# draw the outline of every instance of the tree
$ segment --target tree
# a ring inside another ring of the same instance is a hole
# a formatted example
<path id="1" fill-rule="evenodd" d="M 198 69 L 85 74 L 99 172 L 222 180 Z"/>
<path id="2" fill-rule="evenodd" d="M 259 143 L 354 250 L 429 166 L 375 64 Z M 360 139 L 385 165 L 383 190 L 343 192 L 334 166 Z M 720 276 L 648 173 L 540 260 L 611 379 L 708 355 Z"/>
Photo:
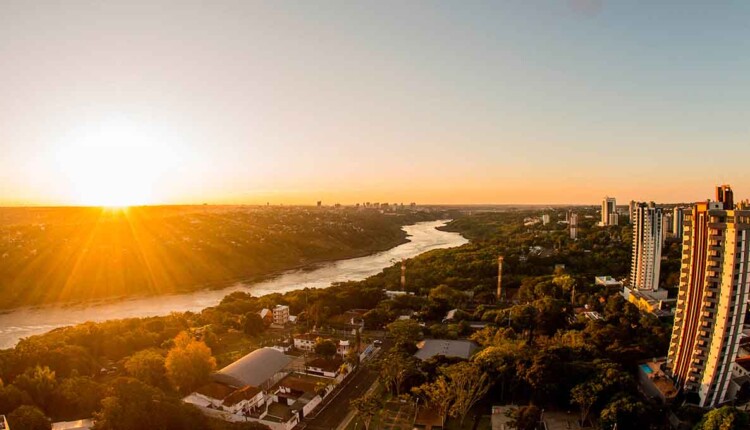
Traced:
<path id="1" fill-rule="evenodd" d="M 535 430 L 541 419 L 541 410 L 537 407 L 533 405 L 523 406 L 519 408 L 515 408 L 508 411 L 507 416 L 512 419 L 509 424 L 513 428 L 517 430 Z"/>
<path id="2" fill-rule="evenodd" d="M 396 343 L 402 342 L 414 344 L 421 338 L 421 328 L 417 322 L 413 320 L 398 320 L 387 325 L 387 328 L 390 334 L 394 339 Z"/>
<path id="3" fill-rule="evenodd" d="M 30 396 L 26 392 L 11 384 L 12 385 L 0 385 L 0 414 L 7 414 L 22 405 L 29 405 L 33 402 Z"/>
<path id="4" fill-rule="evenodd" d="M 750 415 L 731 406 L 725 406 L 720 408 L 709 411 L 696 426 L 694 430 L 734 430 L 747 429 L 750 425 Z"/>
<path id="5" fill-rule="evenodd" d="M 563 380 L 566 376 L 564 370 L 565 362 L 557 350 L 551 349 L 545 349 L 536 353 L 533 357 L 530 363 L 526 364 L 519 368 L 519 373 L 531 387 L 536 400 L 543 401 L 553 397 L 555 393 L 561 390 Z"/>
<path id="6" fill-rule="evenodd" d="M 315 343 L 314 350 L 316 354 L 326 357 L 331 357 L 337 354 L 337 347 L 336 343 L 329 339 L 318 338 Z"/>
<path id="7" fill-rule="evenodd" d="M 243 329 L 244 333 L 252 337 L 254 337 L 262 333 L 265 329 L 265 325 L 262 319 L 258 313 L 254 312 L 250 312 L 245 315 L 243 319 Z"/>
<path id="8" fill-rule="evenodd" d="M 124 366 L 128 373 L 135 378 L 150 385 L 158 387 L 164 386 L 166 379 L 165 359 L 158 350 L 150 349 L 146 349 L 138 352 L 132 355 L 126 362 Z"/>
<path id="9" fill-rule="evenodd" d="M 358 349 L 353 346 L 351 347 L 350 347 L 346 354 L 345 360 L 348 364 L 352 366 L 352 368 L 358 365 L 359 365 L 360 359 L 360 355 Z"/>
<path id="10" fill-rule="evenodd" d="M 63 379 L 58 386 L 55 398 L 53 410 L 55 411 L 54 416 L 69 419 L 73 419 L 91 416 L 94 411 L 98 410 L 105 390 L 103 385 L 96 382 L 90 377 L 76 377 Z"/>
<path id="11" fill-rule="evenodd" d="M 56 374 L 48 367 L 35 366 L 37 367 L 27 369 L 24 373 L 20 375 L 15 379 L 14 384 L 28 393 L 36 404 L 44 409 L 48 408 L 57 385 Z"/>
<path id="12" fill-rule="evenodd" d="M 424 399 L 429 404 L 436 409 L 440 415 L 442 426 L 445 427 L 445 421 L 451 406 L 455 398 L 455 394 L 451 389 L 448 382 L 445 377 L 441 375 L 431 383 L 426 383 L 412 389 L 412 393 Z"/>
<path id="13" fill-rule="evenodd" d="M 388 312 L 380 308 L 376 308 L 369 311 L 363 315 L 364 323 L 366 329 L 371 330 L 377 330 L 381 329 L 392 319 Z"/>
<path id="14" fill-rule="evenodd" d="M 41 410 L 33 406 L 24 405 L 19 407 L 9 414 L 7 417 L 10 428 L 14 429 L 33 430 L 51 430 L 51 423 Z"/>
<path id="15" fill-rule="evenodd" d="M 202 342 L 197 341 L 190 337 L 186 332 L 182 332 L 175 339 L 175 345 L 169 352 L 165 361 L 165 365 L 168 378 L 176 388 L 185 393 L 189 392 L 194 389 L 207 382 L 210 374 L 216 368 L 216 360 L 212 355 L 210 349 Z"/>
<path id="16" fill-rule="evenodd" d="M 451 306 L 455 306 L 466 300 L 467 296 L 462 292 L 443 284 L 436 287 L 430 290 L 428 296 L 430 300 L 445 304 Z"/>
<path id="17" fill-rule="evenodd" d="M 351 404 L 364 424 L 366 430 L 368 430 L 372 420 L 377 413 L 382 409 L 383 405 L 382 399 L 381 398 L 370 393 L 368 393 L 363 396 L 352 401 Z"/>
<path id="18" fill-rule="evenodd" d="M 506 392 L 514 393 L 514 388 L 520 381 L 520 376 L 517 370 L 517 363 L 521 360 L 524 355 L 524 345 L 523 341 L 519 341 L 501 338 L 494 341 L 494 345 L 484 349 L 474 356 L 473 360 L 491 373 L 494 381 L 500 381 L 500 398 L 504 401 Z"/>
<path id="19" fill-rule="evenodd" d="M 454 395 L 454 400 L 450 412 L 452 417 L 460 417 L 460 422 L 461 426 L 470 409 L 486 394 L 489 389 L 491 384 L 488 375 L 479 368 L 475 363 L 465 362 L 461 362 L 444 369 L 444 373 L 449 379 L 450 388 Z"/>
<path id="20" fill-rule="evenodd" d="M 417 364 L 416 360 L 413 356 L 394 351 L 382 357 L 379 375 L 387 389 L 391 392 L 397 395 L 401 395 L 401 389 L 403 384 L 409 376 L 417 372 Z"/>
<path id="21" fill-rule="evenodd" d="M 94 414 L 95 422 L 94 430 L 139 430 L 145 427 L 156 429 L 187 430 L 207 428 L 207 420 L 199 410 L 176 399 L 165 396 L 159 389 L 148 385 L 133 378 L 118 378 L 111 384 L 108 394 L 102 401 L 102 406 L 100 411 Z"/>
<path id="22" fill-rule="evenodd" d="M 605 407 L 600 414 L 601 422 L 603 428 L 611 428 L 617 425 L 618 430 L 626 430 L 631 429 L 644 428 L 644 424 L 640 419 L 646 410 L 646 405 L 639 401 L 629 396 L 620 396 Z"/>
<path id="23" fill-rule="evenodd" d="M 587 419 L 591 408 L 596 401 L 598 400 L 603 388 L 600 384 L 592 381 L 588 381 L 575 386 L 571 391 L 571 401 L 580 406 L 581 412 L 580 424 L 585 425 Z"/>
<path id="24" fill-rule="evenodd" d="M 530 304 L 526 304 L 522 305 L 517 305 L 510 308 L 510 318 L 512 322 L 512 326 L 517 332 L 526 334 L 528 340 L 533 340 L 534 331 L 536 324 L 537 316 L 538 312 L 536 308 Z"/>
<path id="25" fill-rule="evenodd" d="M 553 335 L 559 329 L 566 327 L 567 321 L 567 315 L 565 310 L 564 310 L 566 303 L 549 297 L 545 297 L 533 302 L 532 306 L 536 309 L 535 326 L 546 335 Z"/>

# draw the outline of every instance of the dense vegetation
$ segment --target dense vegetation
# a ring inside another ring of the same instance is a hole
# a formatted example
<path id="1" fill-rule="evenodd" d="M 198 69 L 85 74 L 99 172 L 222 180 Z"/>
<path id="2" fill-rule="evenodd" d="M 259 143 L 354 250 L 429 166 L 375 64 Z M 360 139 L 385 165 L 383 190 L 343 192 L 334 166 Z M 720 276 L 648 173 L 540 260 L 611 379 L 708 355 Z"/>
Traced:
<path id="1" fill-rule="evenodd" d="M 358 211 L 351 209 L 332 210 L 313 208 L 192 206 L 188 207 L 136 207 L 125 210 L 94 208 L 0 208 L 0 309 L 33 304 L 76 301 L 146 294 L 159 294 L 225 285 L 229 281 L 257 277 L 315 262 L 359 256 L 386 249 L 405 241 L 402 225 L 432 218 L 430 214 L 405 211 L 383 214 L 374 210 Z"/>
<path id="2" fill-rule="evenodd" d="M 176 399 L 202 380 L 213 366 L 221 367 L 265 342 L 273 343 L 279 335 L 265 330 L 256 313 L 262 308 L 285 303 L 300 320 L 294 330 L 336 327 L 341 313 L 352 308 L 371 309 L 364 317 L 367 330 L 388 330 L 394 345 L 379 361 L 380 380 L 385 391 L 372 393 L 353 403 L 363 426 L 378 422 L 385 401 L 408 395 L 434 407 L 451 426 L 472 425 L 476 411 L 484 415 L 492 404 L 528 405 L 512 411 L 518 429 L 537 419 L 542 409 L 577 410 L 580 420 L 605 429 L 666 428 L 669 409 L 645 400 L 636 389 L 635 370 L 639 361 L 665 355 L 672 322 L 659 320 L 624 301 L 617 291 L 594 285 L 593 275 L 627 276 L 631 235 L 629 226 L 594 228 L 594 210 L 579 210 L 580 229 L 578 241 L 569 240 L 564 224 L 555 223 L 564 216 L 562 211 L 552 212 L 553 222 L 546 225 L 527 223 L 538 211 L 516 211 L 481 213 L 457 219 L 446 228 L 466 234 L 473 242 L 458 248 L 430 252 L 407 261 L 407 290 L 415 294 L 386 298 L 384 290 L 399 289 L 400 264 L 364 281 L 337 284 L 327 289 L 310 289 L 258 297 L 233 292 L 218 305 L 196 314 L 188 313 L 160 317 L 83 324 L 22 340 L 15 349 L 0 352 L 0 413 L 37 416 L 26 404 L 55 419 L 78 418 L 96 414 L 99 429 L 139 429 L 135 421 L 117 427 L 106 424 L 125 413 L 147 418 L 152 405 L 142 399 L 156 399 L 166 407 L 157 428 L 208 428 L 222 424 L 206 421 Z M 472 338 L 481 348 L 467 363 L 439 356 L 422 362 L 414 359 L 415 341 L 423 337 Z M 702 410 L 682 410 L 676 402 L 673 411 L 703 428 L 735 429 L 747 420 L 745 413 L 731 409 L 704 415 Z M 505 256 L 505 300 L 495 300 L 497 255 Z M 582 310 L 600 312 L 602 319 L 585 317 Z M 450 309 L 459 309 L 452 321 L 442 321 Z M 469 321 L 487 323 L 482 330 L 472 330 Z M 195 417 L 196 427 L 189 427 L 184 417 Z M 179 360 L 180 354 L 189 354 L 197 360 Z M 200 363 L 180 368 L 179 362 Z M 411 320 L 393 322 L 406 314 Z"/>

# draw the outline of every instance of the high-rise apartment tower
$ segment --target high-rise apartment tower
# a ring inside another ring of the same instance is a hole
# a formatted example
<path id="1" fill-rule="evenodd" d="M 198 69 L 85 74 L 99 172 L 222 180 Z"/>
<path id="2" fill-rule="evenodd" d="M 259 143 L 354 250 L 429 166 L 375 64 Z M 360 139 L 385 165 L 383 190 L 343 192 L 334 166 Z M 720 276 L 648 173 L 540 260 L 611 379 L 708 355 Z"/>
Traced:
<path id="1" fill-rule="evenodd" d="M 748 269 L 750 261 L 750 211 L 734 209 L 731 187 L 724 185 L 717 188 L 718 202 L 709 201 L 695 204 L 692 208 L 684 211 L 684 226 L 681 274 L 675 318 L 668 355 L 667 367 L 678 385 L 684 392 L 697 394 L 699 406 L 712 407 L 731 401 L 729 388 L 732 376 L 732 366 L 738 351 L 750 288 Z"/>
<path id="2" fill-rule="evenodd" d="M 605 197 L 602 202 L 601 219 L 600 225 L 605 226 L 614 225 L 618 225 L 618 215 L 616 209 L 616 198 Z"/>
<path id="3" fill-rule="evenodd" d="M 631 288 L 656 291 L 659 285 L 660 268 L 663 239 L 663 232 L 662 209 L 657 207 L 652 203 L 640 203 L 636 204 L 633 232 L 633 244 L 630 281 Z"/>

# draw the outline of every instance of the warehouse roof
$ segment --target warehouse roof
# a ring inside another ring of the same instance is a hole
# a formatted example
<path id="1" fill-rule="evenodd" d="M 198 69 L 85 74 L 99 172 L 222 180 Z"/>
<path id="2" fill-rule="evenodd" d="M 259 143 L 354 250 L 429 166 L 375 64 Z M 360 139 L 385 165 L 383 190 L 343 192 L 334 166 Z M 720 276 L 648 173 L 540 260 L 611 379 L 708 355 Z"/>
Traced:
<path id="1" fill-rule="evenodd" d="M 474 342 L 463 340 L 429 339 L 427 339 L 417 344 L 418 350 L 414 355 L 421 360 L 425 360 L 438 355 L 467 359 L 475 352 L 478 347 Z"/>
<path id="2" fill-rule="evenodd" d="M 270 379 L 290 362 L 292 358 L 273 348 L 265 347 L 256 350 L 248 354 L 212 375 L 212 379 L 217 382 L 239 388 L 249 385 L 257 387 Z"/>

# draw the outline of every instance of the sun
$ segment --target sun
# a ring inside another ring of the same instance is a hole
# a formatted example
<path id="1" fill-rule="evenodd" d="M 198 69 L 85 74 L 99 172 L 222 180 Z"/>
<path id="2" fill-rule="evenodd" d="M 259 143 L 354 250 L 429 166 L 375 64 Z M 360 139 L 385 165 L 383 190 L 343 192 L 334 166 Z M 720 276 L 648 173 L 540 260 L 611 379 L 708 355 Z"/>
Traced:
<path id="1" fill-rule="evenodd" d="M 162 138 L 153 129 L 135 122 L 119 118 L 90 125 L 72 135 L 62 147 L 58 156 L 58 162 L 68 182 L 68 193 L 75 204 L 90 206 L 99 206 L 117 208 L 154 203 L 156 189 L 161 178 L 168 173 L 169 168 L 174 157 L 170 153 L 168 141 Z"/>

